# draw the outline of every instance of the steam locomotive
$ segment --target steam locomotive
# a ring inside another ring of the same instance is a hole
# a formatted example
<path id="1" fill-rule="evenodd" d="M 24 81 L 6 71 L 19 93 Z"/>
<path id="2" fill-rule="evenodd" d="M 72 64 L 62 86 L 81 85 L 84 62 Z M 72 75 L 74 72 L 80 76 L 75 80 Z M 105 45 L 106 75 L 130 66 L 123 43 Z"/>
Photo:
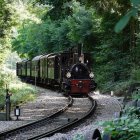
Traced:
<path id="1" fill-rule="evenodd" d="M 92 71 L 91 70 L 91 54 L 89 53 L 82 53 L 81 49 L 82 48 L 78 46 L 77 48 L 73 48 L 63 52 L 53 53 L 49 54 L 41 55 L 35 57 L 31 60 L 24 60 L 20 62 L 17 62 L 16 68 L 17 76 L 21 79 L 30 82 L 43 85 L 50 87 L 60 87 L 61 90 L 64 91 L 69 94 L 87 94 L 95 89 L 97 85 L 94 80 L 94 75 Z"/>

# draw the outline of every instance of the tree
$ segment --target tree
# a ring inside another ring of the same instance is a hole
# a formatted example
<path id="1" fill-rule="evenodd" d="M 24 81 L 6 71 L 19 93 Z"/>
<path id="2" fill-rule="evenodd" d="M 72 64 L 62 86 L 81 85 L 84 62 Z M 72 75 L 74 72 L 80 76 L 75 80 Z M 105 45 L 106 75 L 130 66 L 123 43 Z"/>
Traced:
<path id="1" fill-rule="evenodd" d="M 0 66 L 3 63 L 7 53 L 6 53 L 7 51 L 5 50 L 9 49 L 10 45 L 10 39 L 9 41 L 10 35 L 10 30 L 12 26 L 14 23 L 12 17 L 13 17 L 12 14 L 12 10 L 10 5 L 7 1 L 3 0 L 1 0 L 0 3 Z"/>
<path id="2" fill-rule="evenodd" d="M 71 15 L 71 11 L 72 12 L 70 7 L 69 6 L 69 2 L 73 1 L 71 0 L 60 0 L 62 1 L 58 0 L 52 0 L 54 1 L 50 0 L 37 0 L 35 1 L 41 4 L 47 4 L 52 6 L 51 10 L 49 10 L 49 11 L 46 15 L 45 17 L 44 15 L 44 19 L 45 19 L 49 16 L 52 20 L 57 20 L 62 19 L 68 16 L 69 15 Z"/>
<path id="3" fill-rule="evenodd" d="M 124 14 L 126 15 L 122 17 L 116 25 L 115 27 L 115 31 L 118 32 L 122 31 L 128 23 L 130 21 L 131 17 L 135 17 L 133 18 L 138 17 L 138 14 L 140 2 L 139 0 L 131 0 L 132 7 L 131 8 L 127 13 L 128 14 Z"/>
<path id="4" fill-rule="evenodd" d="M 29 25 L 23 27 L 20 31 L 20 35 L 18 37 L 14 42 L 15 49 L 20 53 L 24 53 L 28 54 L 29 57 L 33 57 L 33 56 L 48 52 L 61 51 L 62 49 L 66 49 L 67 47 L 71 47 L 76 45 L 79 43 L 84 44 L 85 49 L 90 50 L 89 48 L 92 48 L 96 41 L 97 40 L 96 33 L 99 32 L 99 28 L 100 20 L 96 15 L 93 9 L 87 9 L 83 6 L 81 6 L 79 2 L 75 2 L 71 4 L 73 14 L 64 19 L 62 19 L 58 21 L 49 19 L 49 18 L 44 21 L 41 22 L 43 23 L 36 24 L 38 23 L 27 24 Z M 98 18 L 98 20 L 95 19 Z"/>

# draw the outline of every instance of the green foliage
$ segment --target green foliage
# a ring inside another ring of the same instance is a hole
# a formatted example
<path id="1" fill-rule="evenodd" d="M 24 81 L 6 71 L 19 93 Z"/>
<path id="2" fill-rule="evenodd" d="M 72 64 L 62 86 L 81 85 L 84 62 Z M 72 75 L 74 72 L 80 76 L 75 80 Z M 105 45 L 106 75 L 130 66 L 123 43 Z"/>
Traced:
<path id="1" fill-rule="evenodd" d="M 114 88 L 114 86 L 120 82 L 125 82 L 126 79 L 129 79 L 130 71 L 131 71 L 130 67 L 131 67 L 131 59 L 129 52 L 126 52 L 129 50 L 123 51 L 123 48 L 120 48 L 120 46 L 122 47 L 126 42 L 127 44 L 127 39 L 116 36 L 118 35 L 113 35 L 113 33 L 110 34 L 110 35 L 112 34 L 112 38 L 111 36 L 109 40 L 106 36 L 106 38 L 102 40 L 101 44 L 96 47 L 93 54 L 94 54 L 95 63 L 94 68 L 96 78 L 99 88 L 103 88 L 105 90 L 113 88 L 112 91 Z M 121 34 L 120 36 L 122 36 Z"/>
<path id="2" fill-rule="evenodd" d="M 11 106 L 14 107 L 18 105 L 20 105 L 29 101 L 31 101 L 35 99 L 36 95 L 36 90 L 32 87 L 26 84 L 20 83 L 18 80 L 16 84 L 11 83 L 13 84 L 10 83 L 9 86 L 9 93 L 12 93 L 11 100 Z M 5 104 L 6 89 L 5 88 L 1 88 L 0 91 L 0 110 L 4 108 Z"/>
<path id="3" fill-rule="evenodd" d="M 137 40 L 136 41 L 136 45 L 133 49 L 133 53 L 132 51 L 134 58 L 135 64 L 138 66 L 140 66 L 140 60 L 139 62 L 140 58 L 140 54 L 139 56 L 140 52 L 140 33 L 138 33 L 137 35 L 136 33 Z"/>
<path id="4" fill-rule="evenodd" d="M 11 106 L 13 107 L 17 105 L 25 103 L 32 100 L 36 97 L 36 90 L 32 87 L 26 84 L 21 83 L 19 80 L 17 80 L 14 72 L 10 71 L 7 70 L 7 71 L 2 72 L 0 76 L 1 77 L 0 80 L 0 109 L 3 108 L 4 108 L 5 104 L 6 89 L 6 85 L 8 85 L 9 92 L 12 93 L 11 100 Z"/>
<path id="5" fill-rule="evenodd" d="M 132 99 L 139 100 L 140 100 L 140 91 L 134 91 L 132 94 Z"/>
<path id="6" fill-rule="evenodd" d="M 5 60 L 5 67 L 6 67 L 12 70 L 16 70 L 16 63 L 22 60 L 20 59 L 18 54 L 15 52 L 8 52 L 8 54 Z"/>
<path id="7" fill-rule="evenodd" d="M 12 82 L 15 78 L 15 74 L 3 66 L 4 69 L 0 69 L 1 73 L 0 71 L 0 78 L 1 76 L 0 81 L 0 88 L 5 88 L 6 84 L 8 84 L 12 79 Z"/>
<path id="8" fill-rule="evenodd" d="M 0 39 L 2 37 L 6 37 L 4 36 L 8 34 L 7 33 L 8 30 L 11 26 L 11 15 L 10 6 L 7 4 L 9 3 L 4 0 L 1 0 L 0 3 Z"/>
<path id="9" fill-rule="evenodd" d="M 12 93 L 11 100 L 12 106 L 14 106 L 25 103 L 29 101 L 32 101 L 36 96 L 35 92 L 36 94 L 36 92 L 34 88 L 26 84 L 20 83 L 16 84 L 11 84 L 9 88 L 10 88 L 10 92 Z"/>
<path id="10" fill-rule="evenodd" d="M 115 28 L 115 32 L 117 32 L 117 33 L 123 30 L 121 29 L 125 29 L 124 28 L 128 23 L 131 17 L 135 17 L 138 11 L 138 9 L 136 8 L 132 8 L 127 14 L 120 19 L 120 21 L 116 24 Z"/>
<path id="11" fill-rule="evenodd" d="M 52 9 L 52 6 L 45 4 L 43 4 L 35 3 L 34 0 L 32 1 L 34 2 L 28 1 L 30 2 L 23 4 L 26 6 L 29 13 L 31 17 L 38 18 L 39 19 L 44 17 L 48 12 L 49 11 Z"/>
<path id="12" fill-rule="evenodd" d="M 0 67 L 0 110 L 3 109 L 4 109 L 5 103 L 6 89 L 6 85 L 8 86 L 9 92 L 13 94 L 11 97 L 11 103 L 12 107 L 13 107 L 19 104 L 24 103 L 26 102 L 34 99 L 36 95 L 36 90 L 32 87 L 26 84 L 21 83 L 17 78 L 15 72 L 15 65 L 12 65 L 15 63 L 11 63 L 11 62 L 15 62 L 20 59 L 18 58 L 16 53 L 8 53 L 10 58 L 11 58 L 10 62 L 9 63 L 9 59 L 7 56 L 7 59 L 5 60 L 7 60 L 5 65 L 2 65 L 1 69 Z M 9 66 L 10 68 L 10 69 L 8 68 Z"/>
<path id="13" fill-rule="evenodd" d="M 0 2 L 0 65 L 3 63 L 6 55 L 6 52 L 9 47 L 9 39 L 8 41 L 9 37 L 8 35 L 11 25 L 12 27 L 12 24 L 11 20 L 12 20 L 10 7 L 6 1 L 2 0 Z"/>
<path id="14" fill-rule="evenodd" d="M 130 76 L 132 65 L 132 56 L 130 52 L 130 28 L 119 34 L 115 34 L 114 30 L 113 29 L 121 14 L 123 14 L 127 11 L 123 10 L 125 9 L 127 10 L 130 5 L 130 4 L 127 0 L 127 2 L 117 0 L 109 1 L 101 1 L 99 0 L 94 3 L 101 6 L 97 8 L 95 4 L 94 8 L 95 6 L 100 15 L 101 15 L 102 19 L 100 30 L 98 43 L 94 49 L 93 51 L 94 59 L 94 69 L 96 80 L 98 84 L 99 89 L 105 90 L 107 91 L 117 89 L 123 91 L 123 89 L 117 88 L 121 85 L 118 83 L 124 83 L 128 81 L 132 81 L 130 80 Z"/>
<path id="15" fill-rule="evenodd" d="M 139 118 L 140 116 L 140 108 L 138 107 L 125 107 L 123 111 L 123 114 L 126 116 L 134 118 L 132 117 L 136 118 Z"/>
<path id="16" fill-rule="evenodd" d="M 77 43 L 81 43 L 86 44 L 87 38 L 90 38 L 91 35 L 95 40 L 96 36 L 95 34 L 97 34 L 100 23 L 100 20 L 96 15 L 93 9 L 92 10 L 90 9 L 86 10 L 84 6 L 77 5 L 77 2 L 76 4 L 74 3 L 73 10 L 73 12 L 72 16 L 69 16 L 67 21 L 68 25 L 69 29 L 70 27 L 70 32 L 68 34 L 69 39 L 73 42 Z M 97 20 L 95 18 L 98 18 L 98 23 Z"/>
<path id="17" fill-rule="evenodd" d="M 6 58 L 9 51 L 10 49 L 11 51 L 11 40 L 14 36 L 15 35 L 14 28 L 15 30 L 14 26 L 18 26 L 19 23 L 20 25 L 19 17 L 16 11 L 20 9 L 18 6 L 16 10 L 15 7 L 15 6 L 14 2 L 9 1 L 5 0 L 1 0 L 0 3 L 0 65 L 2 65 L 4 63 L 5 59 Z"/>
<path id="18" fill-rule="evenodd" d="M 137 82 L 139 82 L 140 80 L 140 68 L 139 67 L 137 68 L 132 69 L 131 78 L 132 79 Z"/>
<path id="19" fill-rule="evenodd" d="M 51 39 L 52 35 L 55 31 L 56 28 L 55 27 L 56 25 L 52 23 L 49 20 L 41 24 L 30 24 L 25 26 L 20 30 L 20 34 L 17 39 L 16 38 L 13 42 L 14 50 L 17 50 L 19 54 L 23 57 L 27 56 L 32 58 L 33 57 L 37 55 L 45 53 L 48 48 L 49 51 L 49 49 L 51 50 L 53 44 Z"/>
<path id="20" fill-rule="evenodd" d="M 72 0 L 60 0 L 62 1 L 58 0 L 53 1 L 51 0 L 42 0 L 44 1 L 40 0 L 36 0 L 37 3 L 42 4 L 46 4 L 51 6 L 52 7 L 47 14 L 43 19 L 49 18 L 48 17 L 49 15 L 50 19 L 55 20 L 63 19 L 69 15 L 71 15 L 72 12 L 70 7 L 68 6 Z"/>
<path id="21" fill-rule="evenodd" d="M 109 82 L 103 85 L 101 85 L 101 91 L 106 92 L 110 91 L 114 91 L 115 95 L 118 96 L 122 96 L 126 94 L 128 90 L 128 87 L 130 87 L 130 85 L 134 82 L 130 80 L 127 81 L 123 81 L 113 82 Z"/>
<path id="22" fill-rule="evenodd" d="M 5 102 L 5 91 L 4 90 L 0 88 L 0 110 L 4 108 Z"/>
<path id="23" fill-rule="evenodd" d="M 139 7 L 140 1 L 139 0 L 131 0 L 132 5 L 137 7 L 138 5 Z"/>
<path id="24" fill-rule="evenodd" d="M 122 17 L 116 25 L 115 28 L 115 32 L 117 32 L 117 33 L 123 30 L 124 28 L 128 23 L 131 17 L 135 17 L 138 16 L 138 12 L 140 7 L 139 8 L 140 2 L 139 0 L 131 0 L 132 8 L 128 11 L 126 15 Z"/>
<path id="25" fill-rule="evenodd" d="M 104 133 L 107 133 L 111 135 L 112 137 L 112 138 L 120 140 L 140 140 L 140 122 L 139 115 L 140 117 L 140 112 L 139 108 L 131 107 L 133 108 L 127 108 L 123 111 L 127 114 L 124 115 L 120 118 L 116 119 L 112 121 L 104 122 L 103 125 L 105 127 L 104 129 Z"/>
<path id="26" fill-rule="evenodd" d="M 19 31 L 20 33 L 19 35 L 13 42 L 14 49 L 18 51 L 21 55 L 31 57 L 48 52 L 61 51 L 59 50 L 73 46 L 78 43 L 82 43 L 89 47 L 93 47 L 93 43 L 94 43 L 97 37 L 96 36 L 97 32 L 99 32 L 100 18 L 98 18 L 98 23 L 97 20 L 95 20 L 97 16 L 96 15 L 93 9 L 85 9 L 85 7 L 80 5 L 79 3 L 74 3 L 71 5 L 73 8 L 73 14 L 70 16 L 62 20 L 59 20 L 59 22 L 53 21 L 49 19 L 41 22 L 43 23 L 36 24 L 34 23 L 26 25 Z M 89 42 L 89 40 L 91 41 L 93 42 Z"/>

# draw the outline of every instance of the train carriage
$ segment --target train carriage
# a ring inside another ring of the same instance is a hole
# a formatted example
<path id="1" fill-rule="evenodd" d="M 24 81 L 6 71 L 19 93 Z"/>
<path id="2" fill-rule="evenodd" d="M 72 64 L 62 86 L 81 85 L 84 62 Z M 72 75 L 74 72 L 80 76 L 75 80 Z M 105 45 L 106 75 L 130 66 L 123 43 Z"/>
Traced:
<path id="1" fill-rule="evenodd" d="M 25 78 L 27 75 L 27 62 L 26 64 L 27 60 L 24 60 L 22 63 L 22 69 L 21 67 L 22 71 L 21 69 L 22 73 L 22 76 Z"/>
<path id="2" fill-rule="evenodd" d="M 31 79 L 33 80 L 40 81 L 40 58 L 43 56 L 41 55 L 34 57 L 31 61 Z"/>
<path id="3" fill-rule="evenodd" d="M 31 73 L 31 61 L 30 60 L 26 61 L 27 68 L 26 66 L 27 70 L 27 77 L 29 77 L 30 79 Z"/>
<path id="4" fill-rule="evenodd" d="M 54 56 L 49 56 L 48 59 L 48 64 L 47 62 L 48 66 L 47 64 L 48 68 L 47 77 L 49 82 L 52 84 L 52 83 L 56 85 L 59 85 L 57 84 L 61 81 L 59 81 L 60 77 L 60 69 L 59 65 L 60 67 L 59 62 L 60 58 L 59 60 L 59 55 L 52 55 Z"/>
<path id="5" fill-rule="evenodd" d="M 47 77 L 47 55 L 45 55 L 41 57 L 40 60 L 40 82 L 43 84 L 45 84 L 47 80 L 46 81 Z"/>
<path id="6" fill-rule="evenodd" d="M 18 77 L 22 76 L 22 62 L 17 62 L 16 65 L 16 73 Z"/>

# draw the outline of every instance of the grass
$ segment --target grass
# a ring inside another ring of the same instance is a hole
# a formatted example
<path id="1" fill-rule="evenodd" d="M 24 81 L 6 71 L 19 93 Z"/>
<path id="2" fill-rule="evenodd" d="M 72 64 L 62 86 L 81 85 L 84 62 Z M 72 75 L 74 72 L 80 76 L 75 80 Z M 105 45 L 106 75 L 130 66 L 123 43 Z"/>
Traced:
<path id="1" fill-rule="evenodd" d="M 37 94 L 36 94 L 37 92 L 34 87 L 33 87 L 30 85 L 28 85 L 24 83 L 21 83 L 20 81 L 16 84 L 10 84 L 9 87 L 9 93 L 13 95 L 11 96 L 10 97 L 11 103 L 11 107 L 13 108 L 18 105 L 20 105 L 26 103 L 35 99 Z M 6 93 L 6 89 L 1 89 L 0 92 L 0 108 L 3 109 L 5 105 L 5 99 Z"/>
<path id="2" fill-rule="evenodd" d="M 17 105 L 19 105 L 27 102 L 30 101 L 34 100 L 36 96 L 36 92 L 35 88 L 30 85 L 28 85 L 24 83 L 19 82 L 18 84 L 14 84 L 10 85 L 10 91 L 12 94 L 11 98 L 11 102 L 13 107 Z"/>
<path id="3" fill-rule="evenodd" d="M 36 89 L 32 86 L 25 83 L 22 83 L 16 76 L 14 72 L 13 74 L 13 71 L 4 71 L 0 72 L 0 112 L 1 110 L 3 111 L 5 104 L 6 89 L 6 85 L 8 82 L 8 87 L 9 93 L 12 93 L 12 96 L 10 97 L 11 101 L 11 107 L 13 108 L 18 105 L 20 105 L 33 100 L 35 99 L 37 94 L 35 93 L 37 93 Z"/>

